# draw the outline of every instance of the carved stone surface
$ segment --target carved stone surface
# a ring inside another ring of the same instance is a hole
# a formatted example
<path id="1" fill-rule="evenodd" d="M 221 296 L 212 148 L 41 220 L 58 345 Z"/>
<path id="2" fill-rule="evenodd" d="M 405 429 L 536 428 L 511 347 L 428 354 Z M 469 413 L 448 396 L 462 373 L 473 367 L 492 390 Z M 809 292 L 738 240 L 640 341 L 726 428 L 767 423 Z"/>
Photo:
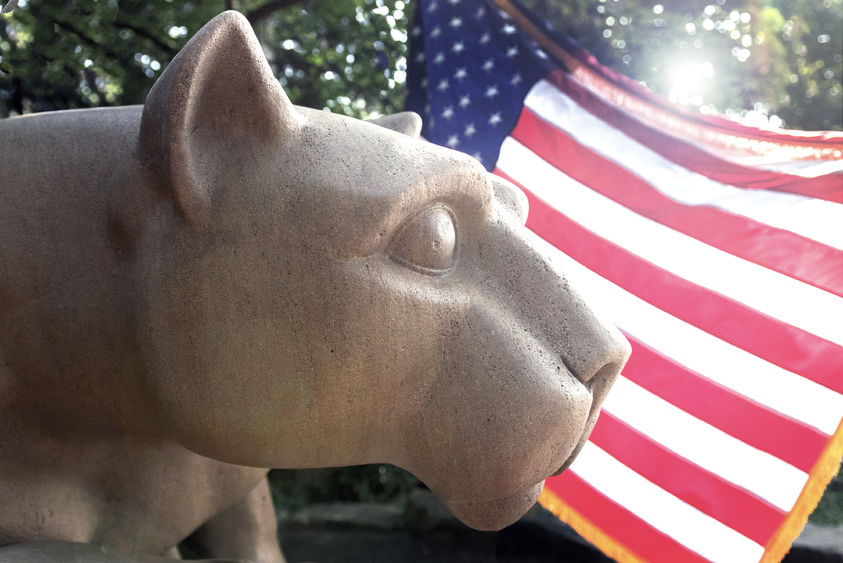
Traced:
<path id="1" fill-rule="evenodd" d="M 0 556 L 0 561 L 130 558 L 130 554 L 164 554 L 191 533 L 211 556 L 280 560 L 264 468 L 330 466 L 388 461 L 414 472 L 465 524 L 493 530 L 513 522 L 535 502 L 544 478 L 567 466 L 590 432 L 601 403 L 628 355 L 628 345 L 614 328 L 596 318 L 524 227 L 526 197 L 466 156 L 418 140 L 419 117 L 407 114 L 382 119 L 383 127 L 292 105 L 275 79 L 244 17 L 228 11 L 207 24 L 170 64 L 141 107 L 67 111 L 0 121 L 0 481 Z"/>

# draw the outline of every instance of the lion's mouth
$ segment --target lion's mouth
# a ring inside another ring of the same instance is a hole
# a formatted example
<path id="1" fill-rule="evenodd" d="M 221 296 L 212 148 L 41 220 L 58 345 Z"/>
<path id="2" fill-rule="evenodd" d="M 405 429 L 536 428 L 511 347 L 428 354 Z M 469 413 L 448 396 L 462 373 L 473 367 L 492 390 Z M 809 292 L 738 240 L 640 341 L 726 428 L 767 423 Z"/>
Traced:
<path id="1" fill-rule="evenodd" d="M 576 445 L 568 457 L 556 471 L 550 477 L 557 476 L 569 468 L 584 446 L 590 435 L 597 421 L 603 401 L 612 385 L 619 375 L 620 371 L 616 366 L 611 365 L 607 365 L 585 384 L 584 384 L 591 394 L 592 398 L 592 404 L 587 417 L 580 437 Z"/>
<path id="2" fill-rule="evenodd" d="M 598 397 L 601 400 L 593 402 L 582 431 L 578 441 L 567 458 L 562 464 L 550 477 L 556 476 L 560 474 L 570 467 L 584 446 L 590 436 L 599 415 L 600 409 L 602 402 L 602 397 Z"/>
<path id="3" fill-rule="evenodd" d="M 572 452 L 567 459 L 560 467 L 558 470 L 553 473 L 550 477 L 554 477 L 560 474 L 570 467 L 573 462 L 576 458 L 590 435 L 591 429 L 586 432 L 585 431 Z"/>

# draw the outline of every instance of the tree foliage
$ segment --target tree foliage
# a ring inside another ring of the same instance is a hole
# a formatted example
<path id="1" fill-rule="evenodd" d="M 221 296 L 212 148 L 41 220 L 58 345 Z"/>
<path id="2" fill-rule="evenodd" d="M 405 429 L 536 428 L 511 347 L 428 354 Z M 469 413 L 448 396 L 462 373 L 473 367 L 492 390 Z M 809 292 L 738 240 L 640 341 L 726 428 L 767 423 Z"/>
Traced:
<path id="1" fill-rule="evenodd" d="M 306 4 L 293 10 L 286 10 L 260 24 L 256 30 L 267 49 L 271 63 L 285 90 L 296 103 L 312 107 L 321 107 L 359 117 L 367 117 L 373 113 L 390 113 L 403 109 L 407 45 L 407 16 L 405 3 L 400 0 L 339 0 L 332 2 Z"/>
<path id="2" fill-rule="evenodd" d="M 6 16 L 5 29 L 0 28 L 0 68 L 5 74 L 0 81 L 0 95 L 6 112 L 18 113 L 80 107 L 139 103 L 161 69 L 184 43 L 185 36 L 196 31 L 214 12 L 193 3 L 176 4 L 127 0 L 119 2 L 100 2 L 93 0 L 74 0 L 64 3 L 52 3 L 33 0 L 21 3 L 10 16 Z"/>
<path id="3" fill-rule="evenodd" d="M 60 4 L 43 0 L 21 0 L 16 10 L 0 23 L 0 115 L 59 109 L 140 103 L 167 63 L 196 31 L 217 13 L 232 7 L 243 12 L 252 22 L 276 74 L 295 103 L 317 107 L 326 107 L 357 116 L 399 109 L 403 102 L 403 76 L 405 65 L 407 18 L 400 0 L 338 0 L 320 3 L 300 0 L 176 2 L 169 0 L 71 0 Z"/>

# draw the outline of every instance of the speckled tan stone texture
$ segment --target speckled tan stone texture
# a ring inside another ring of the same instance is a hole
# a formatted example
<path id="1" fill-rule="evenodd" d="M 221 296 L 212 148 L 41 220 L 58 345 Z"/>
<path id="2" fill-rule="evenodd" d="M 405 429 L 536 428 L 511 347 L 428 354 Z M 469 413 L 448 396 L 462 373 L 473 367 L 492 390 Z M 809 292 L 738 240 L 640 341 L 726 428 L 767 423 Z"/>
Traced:
<path id="1" fill-rule="evenodd" d="M 83 550 L 76 542 L 105 545 L 125 561 L 133 552 L 160 556 L 189 534 L 205 539 L 212 556 L 280 560 L 264 477 L 267 467 L 311 467 L 390 462 L 414 472 L 467 525 L 496 530 L 514 521 L 535 502 L 544 479 L 569 464 L 592 428 L 602 401 L 628 356 L 628 345 L 615 328 L 597 318 L 524 226 L 527 199 L 515 187 L 490 175 L 468 156 L 418 140 L 419 118 L 408 113 L 384 118 L 377 125 L 292 105 L 273 76 L 252 31 L 243 16 L 228 11 L 208 23 L 170 64 L 142 106 L 50 113 L 0 121 L 0 521 L 0 543 L 49 559 L 60 549 Z"/>

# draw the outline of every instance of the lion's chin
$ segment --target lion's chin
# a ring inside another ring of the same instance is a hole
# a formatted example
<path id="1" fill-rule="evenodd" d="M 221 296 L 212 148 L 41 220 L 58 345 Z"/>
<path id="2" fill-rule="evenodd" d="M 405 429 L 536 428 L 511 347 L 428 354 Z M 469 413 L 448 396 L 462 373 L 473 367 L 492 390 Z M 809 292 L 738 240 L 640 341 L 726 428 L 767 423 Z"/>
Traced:
<path id="1" fill-rule="evenodd" d="M 544 484 L 543 481 L 533 486 L 522 490 L 512 495 L 488 501 L 476 500 L 461 501 L 457 502 L 445 501 L 446 505 L 453 514 L 465 524 L 475 529 L 483 531 L 494 531 L 499 530 L 513 523 L 526 513 L 537 501 Z"/>

